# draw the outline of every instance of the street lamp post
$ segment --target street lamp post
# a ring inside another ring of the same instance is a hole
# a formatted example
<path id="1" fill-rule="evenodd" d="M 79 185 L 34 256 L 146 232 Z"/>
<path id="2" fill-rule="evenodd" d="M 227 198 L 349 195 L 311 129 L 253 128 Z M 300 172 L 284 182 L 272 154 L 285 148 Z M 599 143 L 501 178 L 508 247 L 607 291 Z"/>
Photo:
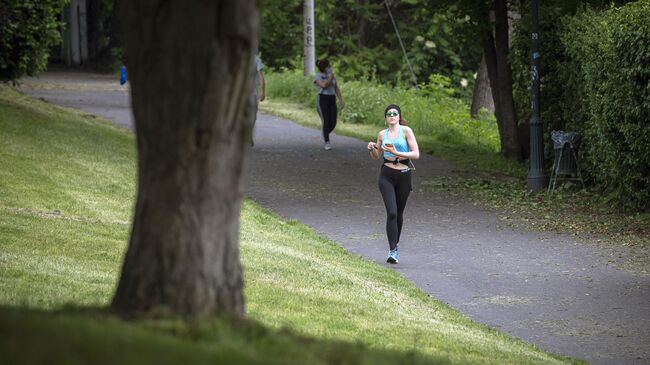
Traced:
<path id="1" fill-rule="evenodd" d="M 539 41 L 538 0 L 532 0 L 532 7 L 531 11 L 532 21 L 532 30 L 531 35 L 532 41 L 531 54 L 532 52 L 531 63 L 532 93 L 531 100 L 531 105 L 532 111 L 530 121 L 530 169 L 527 178 L 527 187 L 529 191 L 538 192 L 546 189 L 548 185 L 549 179 L 544 166 L 544 153 L 543 126 L 539 111 L 539 95 L 540 91 L 539 68 L 540 60 Z"/>

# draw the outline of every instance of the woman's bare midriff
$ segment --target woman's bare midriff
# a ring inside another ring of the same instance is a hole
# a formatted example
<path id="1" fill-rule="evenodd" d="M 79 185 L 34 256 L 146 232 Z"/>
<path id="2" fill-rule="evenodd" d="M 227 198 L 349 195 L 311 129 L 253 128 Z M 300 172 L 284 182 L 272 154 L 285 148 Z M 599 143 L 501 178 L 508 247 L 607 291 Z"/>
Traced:
<path id="1" fill-rule="evenodd" d="M 393 162 L 387 162 L 389 163 L 384 163 L 385 166 L 393 169 L 400 170 L 404 170 L 409 168 L 408 166 L 401 163 L 395 164 L 391 163 Z"/>

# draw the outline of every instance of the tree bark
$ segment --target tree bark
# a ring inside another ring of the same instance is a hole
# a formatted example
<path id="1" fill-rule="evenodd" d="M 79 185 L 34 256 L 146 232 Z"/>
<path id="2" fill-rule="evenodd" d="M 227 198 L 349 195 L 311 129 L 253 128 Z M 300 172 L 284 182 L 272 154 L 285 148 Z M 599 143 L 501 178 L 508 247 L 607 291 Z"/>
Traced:
<path id="1" fill-rule="evenodd" d="M 185 316 L 209 315 L 224 312 L 241 317 L 245 315 L 242 271 L 239 256 L 238 230 L 243 188 L 243 175 L 247 164 L 252 123 L 254 52 L 257 46 L 258 10 L 254 0 L 187 2 L 180 0 L 155 0 L 141 1 L 119 0 L 127 55 L 138 152 L 138 189 L 132 231 L 119 282 L 111 307 L 125 316 L 160 308 Z"/>
<path id="2" fill-rule="evenodd" d="M 503 155 L 503 146 L 505 145 L 504 138 L 505 134 L 504 130 L 502 113 L 502 109 L 500 101 L 499 84 L 497 61 L 494 39 L 491 29 L 486 29 L 483 34 L 483 45 L 484 55 L 489 82 L 495 109 L 494 111 L 497 125 L 500 139 L 501 151 Z"/>
<path id="3" fill-rule="evenodd" d="M 500 96 L 499 101 L 501 105 L 501 112 L 504 135 L 503 140 L 506 145 L 502 145 L 502 151 L 507 158 L 511 158 L 522 159 L 522 151 L 518 135 L 518 127 L 514 102 L 512 86 L 513 83 L 511 67 L 508 59 L 509 51 L 508 12 L 506 0 L 495 0 L 494 4 L 495 10 L 495 47 L 497 59 L 497 74 L 499 87 L 498 91 Z"/>
<path id="4" fill-rule="evenodd" d="M 482 107 L 492 112 L 495 112 L 495 104 L 493 99 L 488 76 L 485 55 L 483 55 L 478 68 L 472 96 L 472 101 L 470 111 L 471 117 L 477 118 Z"/>
<path id="5" fill-rule="evenodd" d="M 512 73 L 508 58 L 509 52 L 507 6 L 505 0 L 494 0 L 495 14 L 495 31 L 493 36 L 491 27 L 487 27 L 483 34 L 483 46 L 486 64 L 490 81 L 490 85 L 495 106 L 495 110 L 501 145 L 501 152 L 506 158 L 522 159 L 522 151 L 518 136 L 517 118 L 515 112 L 512 85 Z M 490 19 L 486 13 L 485 20 L 489 25 Z"/>

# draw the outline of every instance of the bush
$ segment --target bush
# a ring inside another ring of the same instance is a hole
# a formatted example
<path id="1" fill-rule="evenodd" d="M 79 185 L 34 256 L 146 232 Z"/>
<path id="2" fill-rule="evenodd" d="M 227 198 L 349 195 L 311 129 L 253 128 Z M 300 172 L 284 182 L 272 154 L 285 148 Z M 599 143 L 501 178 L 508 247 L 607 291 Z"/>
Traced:
<path id="1" fill-rule="evenodd" d="M 60 24 L 57 20 L 57 16 L 66 0 L 3 0 L 0 4 L 0 60 L 0 79 L 6 81 L 15 80 L 25 75 L 32 75 L 46 69 L 50 48 L 60 42 L 60 35 L 58 31 Z"/>
<path id="2" fill-rule="evenodd" d="M 265 88 L 266 94 L 270 97 L 289 99 L 305 106 L 313 106 L 315 109 L 315 102 L 316 98 L 315 93 L 316 90 L 311 77 L 305 77 L 300 69 L 297 68 L 291 71 L 287 70 L 280 72 L 265 71 Z"/>
<path id="3" fill-rule="evenodd" d="M 405 117 L 419 137 L 429 136 L 444 143 L 477 147 L 482 150 L 497 153 L 499 149 L 499 138 L 495 120 L 492 116 L 479 119 L 470 118 L 469 109 L 464 101 L 450 96 L 456 92 L 449 87 L 451 80 L 441 75 L 431 75 L 429 83 L 421 85 L 419 89 L 390 86 L 371 81 L 346 81 L 337 77 L 346 105 L 339 117 L 343 122 L 375 125 L 380 127 L 384 125 L 383 111 L 388 104 L 393 103 L 400 105 Z M 308 107 L 316 108 L 316 90 L 311 78 L 304 77 L 300 69 L 278 73 L 272 72 L 267 73 L 266 91 L 270 98 L 279 98 L 288 99 Z"/>
<path id="4" fill-rule="evenodd" d="M 611 192 L 616 199 L 627 207 L 642 210 L 650 210 L 650 126 L 647 119 L 650 114 L 650 1 L 644 0 L 599 13 L 590 10 L 565 21 L 566 30 L 562 35 L 562 42 L 579 76 L 578 93 L 586 110 L 584 132 L 586 139 L 587 166 L 594 180 Z M 575 104 L 574 100 L 565 102 Z"/>
<path id="5" fill-rule="evenodd" d="M 553 156 L 550 131 L 560 129 L 581 133 L 584 142 L 580 157 L 583 174 L 621 206 L 641 210 L 650 210 L 650 128 L 647 123 L 650 107 L 650 0 L 641 0 L 619 8 L 577 9 L 573 3 L 560 6 L 550 4 L 540 9 L 540 38 L 542 54 L 540 111 L 545 128 L 546 154 L 548 163 Z M 530 116 L 530 15 L 525 13 L 517 26 L 513 42 L 512 60 L 515 83 L 514 88 L 518 114 L 525 122 Z M 590 1 L 596 6 L 600 6 L 599 1 Z"/>

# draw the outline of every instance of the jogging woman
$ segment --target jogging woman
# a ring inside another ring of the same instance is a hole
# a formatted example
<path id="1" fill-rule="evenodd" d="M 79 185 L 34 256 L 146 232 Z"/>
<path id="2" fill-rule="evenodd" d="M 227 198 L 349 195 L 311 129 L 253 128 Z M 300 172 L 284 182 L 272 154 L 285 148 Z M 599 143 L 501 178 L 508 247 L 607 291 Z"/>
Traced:
<path id="1" fill-rule="evenodd" d="M 398 105 L 390 104 L 384 111 L 385 121 L 387 128 L 379 132 L 376 142 L 369 142 L 367 147 L 370 152 L 371 158 L 376 160 L 383 152 L 383 161 L 378 180 L 379 189 L 385 205 L 387 216 L 386 229 L 389 246 L 389 251 L 387 259 L 388 263 L 395 264 L 399 263 L 399 243 L 403 222 L 403 213 L 412 187 L 411 180 L 411 160 L 419 160 L 419 149 L 413 130 L 407 126 Z"/>
<path id="2" fill-rule="evenodd" d="M 316 65 L 320 72 L 316 73 L 314 79 L 314 83 L 317 87 L 317 109 L 322 121 L 322 130 L 324 141 L 324 150 L 331 150 L 330 140 L 329 136 L 336 126 L 337 120 L 337 111 L 336 98 L 338 97 L 341 109 L 345 104 L 332 69 L 328 60 L 319 60 Z"/>

